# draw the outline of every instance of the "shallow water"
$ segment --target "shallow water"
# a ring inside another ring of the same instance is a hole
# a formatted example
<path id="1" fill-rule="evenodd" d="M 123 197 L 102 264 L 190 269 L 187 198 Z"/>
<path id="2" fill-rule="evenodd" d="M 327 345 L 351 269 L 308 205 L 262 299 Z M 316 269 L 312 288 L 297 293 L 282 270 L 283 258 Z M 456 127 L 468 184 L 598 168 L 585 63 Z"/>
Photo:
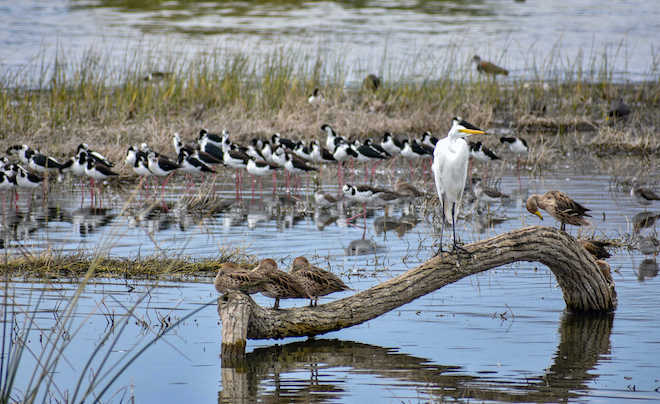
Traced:
<path id="1" fill-rule="evenodd" d="M 76 62 L 94 48 L 93 55 L 111 56 L 98 63 L 118 63 L 121 68 L 145 62 L 145 69 L 164 70 L 172 58 L 185 58 L 197 52 L 204 53 L 219 47 L 229 54 L 240 51 L 257 57 L 284 48 L 309 57 L 312 64 L 319 57 L 329 65 L 338 60 L 345 66 L 350 66 L 348 82 L 360 80 L 366 73 L 376 73 L 387 78 L 413 78 L 432 79 L 447 73 L 442 69 L 448 59 L 457 59 L 452 65 L 469 69 L 471 56 L 477 53 L 510 69 L 514 77 L 522 76 L 530 79 L 562 77 L 565 71 L 589 71 L 606 67 L 615 73 L 613 78 L 619 81 L 653 79 L 658 75 L 652 67 L 657 64 L 660 6 L 657 2 L 638 0 L 603 5 L 598 0 L 576 0 L 569 4 L 536 0 L 518 2 L 513 0 L 392 2 L 388 1 L 313 1 L 209 2 L 187 1 L 156 2 L 148 1 L 58 0 L 50 1 L 26 0 L 0 5 L 0 20 L 8 22 L 4 30 L 0 30 L 0 67 L 9 72 L 33 71 L 31 77 L 39 77 L 40 68 L 52 66 L 57 55 L 59 62 Z"/>
<path id="2" fill-rule="evenodd" d="M 537 263 L 518 263 L 466 278 L 364 324 L 322 336 L 313 342 L 300 339 L 249 341 L 246 362 L 223 364 L 219 358 L 220 326 L 214 303 L 184 322 L 149 349 L 118 380 L 110 391 L 119 395 L 132 392 L 140 402 L 193 400 L 199 402 L 309 401 L 314 402 L 420 402 L 442 400 L 513 402 L 618 402 L 625 399 L 658 400 L 659 317 L 654 314 L 660 302 L 656 258 L 620 248 L 610 260 L 620 305 L 614 315 L 595 317 L 566 315 L 561 291 L 549 269 Z M 350 286 L 360 291 L 418 265 L 433 254 L 434 228 L 420 210 L 393 206 L 388 213 L 392 219 L 416 211 L 417 225 L 380 233 L 373 225 L 383 220 L 384 210 L 375 208 L 367 217 L 367 238 L 380 246 L 376 254 L 350 255 L 344 248 L 362 236 L 362 230 L 341 220 L 314 220 L 315 212 L 304 203 L 306 192 L 302 192 L 296 208 L 274 203 L 269 191 L 253 200 L 245 186 L 242 200 L 213 215 L 188 216 L 173 202 L 186 190 L 183 183 L 166 188 L 166 199 L 174 204 L 168 213 L 120 212 L 130 190 L 106 192 L 103 211 L 90 209 L 88 196 L 80 209 L 80 194 L 65 184 L 55 184 L 45 210 L 39 197 L 29 204 L 24 194 L 18 204 L 22 219 L 7 227 L 12 217 L 6 207 L 3 224 L 6 253 L 34 252 L 48 247 L 66 252 L 95 250 L 101 243 L 109 254 L 134 258 L 164 252 L 198 258 L 216 256 L 222 248 L 244 247 L 248 253 L 281 259 L 283 267 L 299 254 L 341 275 Z M 112 361 L 143 343 L 186 313 L 214 300 L 217 294 L 208 279 L 192 283 L 99 280 L 86 288 L 77 311 L 76 322 L 85 322 L 56 374 L 59 388 L 71 391 L 84 362 L 113 318 L 119 322 L 125 306 L 135 304 L 148 291 L 110 355 Z M 632 217 L 644 210 L 632 203 L 628 194 L 613 187 L 610 177 L 584 170 L 579 176 L 560 169 L 540 177 L 518 176 L 506 169 L 499 188 L 513 197 L 507 204 L 490 206 L 493 217 L 508 219 L 493 227 L 474 218 L 458 222 L 458 237 L 469 242 L 538 222 L 539 218 L 525 213 L 522 201 L 530 194 L 559 188 L 592 209 L 594 234 L 625 238 L 633 232 Z M 19 312 L 33 312 L 37 298 L 44 292 L 28 346 L 38 353 L 42 339 L 62 316 L 63 296 L 71 295 L 77 284 L 16 281 L 10 284 L 9 295 L 14 297 Z M 223 199 L 233 200 L 232 176 L 226 176 L 215 189 Z M 254 298 L 260 305 L 271 305 L 273 301 L 259 295 Z M 303 302 L 285 301 L 283 306 L 298 306 Z M 642 236 L 656 232 L 653 227 L 642 230 Z M 322 299 L 326 302 L 346 295 L 339 294 Z M 433 184 L 427 179 L 424 188 L 432 192 Z M 542 224 L 557 225 L 549 216 Z M 33 361 L 25 359 L 25 370 Z M 18 381 L 27 380 L 24 372 Z"/>

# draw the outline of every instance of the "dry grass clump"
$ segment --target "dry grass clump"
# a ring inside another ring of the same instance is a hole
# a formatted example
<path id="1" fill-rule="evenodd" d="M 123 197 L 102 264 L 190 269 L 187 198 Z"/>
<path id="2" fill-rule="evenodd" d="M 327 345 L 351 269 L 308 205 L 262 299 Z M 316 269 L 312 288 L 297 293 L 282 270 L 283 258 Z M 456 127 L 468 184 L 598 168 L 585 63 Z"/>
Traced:
<path id="1" fill-rule="evenodd" d="M 230 261 L 246 266 L 254 263 L 254 259 L 238 249 L 222 251 L 218 257 L 211 259 L 196 260 L 183 258 L 149 257 L 136 259 L 101 257 L 93 257 L 82 254 L 74 255 L 56 255 L 48 252 L 38 256 L 26 256 L 10 258 L 0 265 L 0 273 L 16 277 L 57 279 L 68 278 L 78 279 L 86 276 L 89 269 L 93 266 L 94 278 L 152 279 L 179 279 L 185 277 L 200 277 L 215 276 L 221 263 Z"/>

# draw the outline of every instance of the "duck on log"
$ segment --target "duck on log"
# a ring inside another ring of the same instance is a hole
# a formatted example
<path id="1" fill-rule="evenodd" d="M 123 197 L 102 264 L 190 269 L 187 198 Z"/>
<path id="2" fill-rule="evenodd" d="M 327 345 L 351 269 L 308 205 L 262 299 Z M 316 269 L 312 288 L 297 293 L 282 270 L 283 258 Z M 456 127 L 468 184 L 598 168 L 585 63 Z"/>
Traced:
<path id="1" fill-rule="evenodd" d="M 518 261 L 539 262 L 545 265 L 553 272 L 561 289 L 568 310 L 574 312 L 610 312 L 616 308 L 617 298 L 613 280 L 605 261 L 597 261 L 568 233 L 550 227 L 532 226 L 509 232 L 464 246 L 466 253 L 445 253 L 434 257 L 419 266 L 391 279 L 351 296 L 315 307 L 304 307 L 282 310 L 267 309 L 258 305 L 249 296 L 239 292 L 230 292 L 218 298 L 218 312 L 222 321 L 222 357 L 244 354 L 246 339 L 275 339 L 289 337 L 313 336 L 360 324 L 379 316 L 449 284 L 471 275 Z"/>

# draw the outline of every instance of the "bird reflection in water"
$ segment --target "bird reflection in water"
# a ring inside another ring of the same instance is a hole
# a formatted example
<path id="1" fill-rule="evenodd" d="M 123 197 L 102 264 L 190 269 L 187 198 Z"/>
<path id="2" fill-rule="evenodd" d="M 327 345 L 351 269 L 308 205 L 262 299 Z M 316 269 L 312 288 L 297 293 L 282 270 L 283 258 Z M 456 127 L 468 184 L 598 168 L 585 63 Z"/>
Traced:
<path id="1" fill-rule="evenodd" d="M 640 282 L 653 277 L 657 276 L 659 271 L 659 267 L 655 257 L 653 258 L 648 258 L 643 260 L 639 265 L 637 273 L 637 277 Z"/>

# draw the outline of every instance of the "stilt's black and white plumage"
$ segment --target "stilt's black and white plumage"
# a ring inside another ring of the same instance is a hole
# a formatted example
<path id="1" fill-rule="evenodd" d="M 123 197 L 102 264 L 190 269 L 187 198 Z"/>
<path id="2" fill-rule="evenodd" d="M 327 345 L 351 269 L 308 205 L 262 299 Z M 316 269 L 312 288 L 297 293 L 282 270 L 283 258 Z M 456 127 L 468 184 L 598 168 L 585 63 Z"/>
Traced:
<path id="1" fill-rule="evenodd" d="M 305 163 L 304 161 L 296 159 L 290 154 L 286 152 L 285 159 L 285 163 L 284 168 L 292 174 L 303 174 L 312 171 L 318 171 L 318 169 Z"/>
<path id="2" fill-rule="evenodd" d="M 328 151 L 325 147 L 321 146 L 317 140 L 311 140 L 311 155 L 312 161 L 320 164 L 325 163 L 335 163 L 337 162 L 334 157 L 332 153 Z"/>
<path id="3" fill-rule="evenodd" d="M 390 155 L 395 156 L 400 154 L 403 149 L 404 145 L 395 137 L 389 132 L 385 132 L 383 136 L 383 140 L 381 142 L 381 147 L 389 153 Z"/>
<path id="4" fill-rule="evenodd" d="M 20 166 L 16 164 L 11 164 L 11 170 L 15 172 L 15 176 L 18 188 L 36 188 L 40 186 L 43 182 L 43 178 L 26 170 Z"/>
<path id="5" fill-rule="evenodd" d="M 334 151 L 336 147 L 339 143 L 338 144 L 338 139 L 344 142 L 347 142 L 344 138 L 336 134 L 336 133 L 329 124 L 325 124 L 321 126 L 321 130 L 326 134 L 326 142 L 325 147 L 330 151 Z"/>
<path id="6" fill-rule="evenodd" d="M 25 153 L 28 157 L 28 167 L 33 170 L 42 173 L 46 173 L 50 171 L 58 171 L 62 170 L 63 166 L 61 163 L 53 158 L 37 152 L 33 150 L 29 150 Z"/>
<path id="7" fill-rule="evenodd" d="M 271 141 L 273 145 L 281 145 L 285 147 L 290 150 L 294 150 L 296 146 L 296 143 L 290 139 L 284 138 L 283 139 L 279 133 L 274 133 L 271 138 Z"/>
<path id="8" fill-rule="evenodd" d="M 422 136 L 422 138 L 421 143 L 428 146 L 432 148 L 434 148 L 438 140 L 436 137 L 432 136 L 431 132 L 427 131 L 425 131 Z"/>
<path id="9" fill-rule="evenodd" d="M 0 171 L 0 190 L 12 190 L 16 188 L 17 186 L 16 174 L 8 174 L 3 171 Z"/>
<path id="10" fill-rule="evenodd" d="M 320 104 L 324 102 L 324 99 L 319 89 L 320 88 L 315 88 L 312 93 L 308 98 L 308 103 L 312 105 L 315 105 Z"/>
<path id="11" fill-rule="evenodd" d="M 415 160 L 429 156 L 426 150 L 421 147 L 415 140 L 411 141 L 408 139 L 404 139 L 402 142 L 403 147 L 400 154 L 405 158 L 411 160 Z"/>
<path id="12" fill-rule="evenodd" d="M 297 141 L 295 149 L 294 147 L 293 153 L 304 160 L 308 161 L 312 161 L 311 150 L 301 141 Z"/>
<path id="13" fill-rule="evenodd" d="M 102 181 L 112 177 L 118 176 L 118 174 L 112 171 L 108 166 L 97 161 L 91 156 L 87 153 L 86 158 L 85 174 L 89 177 L 93 179 L 98 181 Z"/>
<path id="14" fill-rule="evenodd" d="M 179 152 L 177 162 L 180 167 L 179 169 L 183 172 L 190 174 L 215 173 L 215 171 L 210 167 L 193 154 L 190 154 L 185 148 L 181 148 Z"/>
<path id="15" fill-rule="evenodd" d="M 181 167 L 178 164 L 168 159 L 163 156 L 157 157 L 153 151 L 148 154 L 148 166 L 149 171 L 155 175 L 160 177 L 164 177 L 169 175 L 173 173 Z"/>
<path id="16" fill-rule="evenodd" d="M 22 164 L 28 165 L 29 161 L 29 156 L 28 152 L 34 151 L 27 145 L 23 144 L 24 145 L 14 145 L 9 147 L 6 152 L 8 155 L 17 157 Z"/>
<path id="17" fill-rule="evenodd" d="M 106 157 L 99 153 L 90 149 L 86 143 L 82 143 L 77 146 L 76 156 L 82 152 L 86 152 L 92 158 L 96 161 L 109 167 L 113 167 L 115 165 L 106 158 Z"/>
<path id="18" fill-rule="evenodd" d="M 199 133 L 198 142 L 199 144 L 203 140 L 205 140 L 213 144 L 218 147 L 222 147 L 224 131 L 223 130 L 223 135 L 211 133 L 209 132 L 205 129 L 201 129 Z"/>
<path id="19" fill-rule="evenodd" d="M 518 137 L 501 137 L 500 142 L 508 147 L 510 151 L 516 154 L 521 155 L 527 153 L 529 149 L 527 143 L 524 138 Z"/>
<path id="20" fill-rule="evenodd" d="M 208 138 L 203 138 L 198 142 L 200 151 L 200 158 L 204 163 L 209 164 L 217 164 L 221 163 L 224 164 L 224 152 L 222 146 L 211 142 Z M 211 161 L 218 161 L 218 163 L 214 163 Z"/>
<path id="21" fill-rule="evenodd" d="M 475 142 L 470 141 L 469 144 L 470 152 L 470 156 L 480 161 L 484 162 L 488 162 L 501 159 L 497 155 L 484 145 L 483 145 L 481 141 Z"/>

